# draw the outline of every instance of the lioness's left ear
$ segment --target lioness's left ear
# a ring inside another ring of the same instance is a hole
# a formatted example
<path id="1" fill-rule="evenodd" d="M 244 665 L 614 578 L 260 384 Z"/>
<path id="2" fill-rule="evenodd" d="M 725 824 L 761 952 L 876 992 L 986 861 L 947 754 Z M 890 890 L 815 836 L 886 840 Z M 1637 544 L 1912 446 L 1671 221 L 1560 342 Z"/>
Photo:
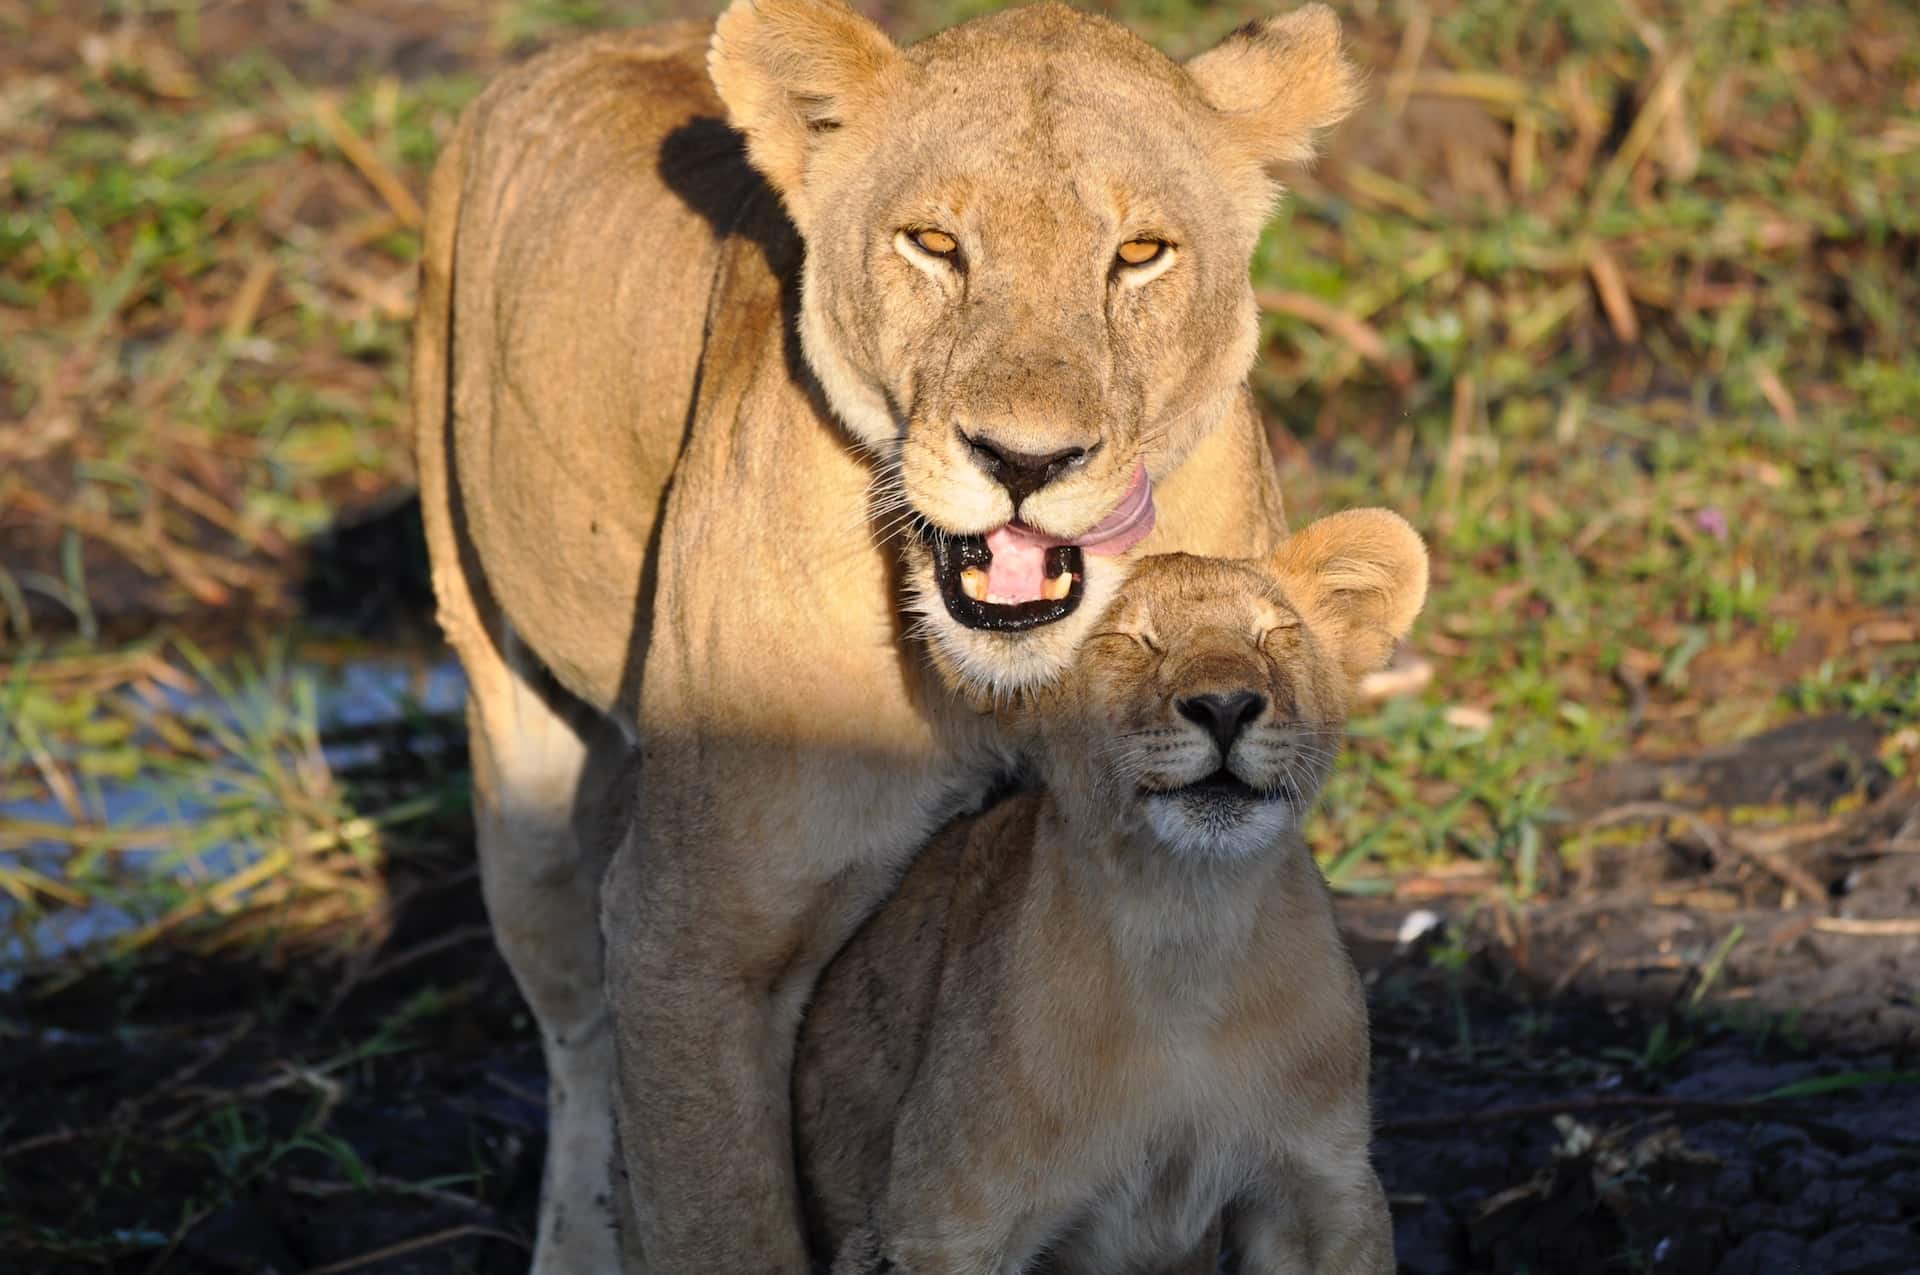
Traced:
<path id="1" fill-rule="evenodd" d="M 1344 511 L 1318 520 L 1293 533 L 1274 554 L 1270 563 L 1292 600 L 1313 621 L 1330 628 L 1329 640 L 1337 645 L 1349 676 L 1356 679 L 1385 665 L 1396 640 L 1407 633 L 1425 602 L 1429 572 L 1428 554 L 1420 535 L 1400 516 L 1382 508 Z"/>
<path id="2" fill-rule="evenodd" d="M 1253 21 L 1235 31 L 1218 45 L 1188 62 L 1186 68 L 1208 102 L 1225 116 L 1243 145 L 1262 163 L 1300 162 L 1312 157 L 1317 132 L 1343 119 L 1359 101 L 1358 74 L 1342 52 L 1339 20 L 1327 5 L 1314 3 L 1279 18 Z"/>
<path id="3" fill-rule="evenodd" d="M 810 158 L 822 139 L 839 129 L 874 96 L 888 72 L 905 64 L 898 50 L 879 29 L 840 0 L 734 0 L 716 23 L 708 53 L 708 72 L 728 112 L 729 122 L 747 136 L 749 159 L 778 192 L 804 234 L 808 210 L 803 186 Z"/>

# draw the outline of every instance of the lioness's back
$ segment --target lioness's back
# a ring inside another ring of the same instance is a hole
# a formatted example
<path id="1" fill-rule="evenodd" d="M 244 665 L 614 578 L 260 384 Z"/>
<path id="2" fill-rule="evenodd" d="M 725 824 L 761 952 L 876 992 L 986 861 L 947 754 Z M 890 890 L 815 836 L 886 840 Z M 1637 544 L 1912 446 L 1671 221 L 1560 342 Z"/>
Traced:
<path id="1" fill-rule="evenodd" d="M 500 77 L 467 111 L 447 160 L 461 171 L 435 185 L 458 193 L 432 207 L 429 217 L 452 242 L 450 309 L 442 326 L 423 320 L 422 337 L 451 355 L 443 478 L 422 465 L 423 496 L 430 502 L 452 501 L 476 562 L 517 575 L 488 589 L 516 630 L 571 691 L 601 708 L 611 707 L 625 680 L 644 563 L 665 486 L 680 451 L 703 348 L 704 321 L 725 238 L 765 186 L 747 165 L 704 68 L 708 24 L 680 24 L 584 39 L 550 51 Z M 421 448 L 440 423 L 423 410 Z"/>

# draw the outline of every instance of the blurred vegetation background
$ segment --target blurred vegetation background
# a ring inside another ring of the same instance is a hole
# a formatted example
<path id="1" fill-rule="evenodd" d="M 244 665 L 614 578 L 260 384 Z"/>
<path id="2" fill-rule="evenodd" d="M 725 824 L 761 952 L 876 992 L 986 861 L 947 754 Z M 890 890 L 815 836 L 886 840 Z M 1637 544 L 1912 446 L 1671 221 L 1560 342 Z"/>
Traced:
<path id="1" fill-rule="evenodd" d="M 1333 880 L 1348 891 L 1541 890 L 1580 859 L 1589 837 L 1564 828 L 1559 793 L 1612 759 L 1708 749 L 1804 714 L 1842 713 L 1873 723 L 1880 774 L 1906 786 L 1920 747 L 1920 332 L 1920 42 L 1906 1 L 1357 0 L 1338 6 L 1370 83 L 1370 103 L 1296 180 L 1254 263 L 1267 340 L 1256 377 L 1297 520 L 1357 502 L 1400 508 L 1432 538 L 1437 584 L 1397 694 L 1364 716 L 1312 830 Z M 457 862 L 466 841 L 456 686 L 432 651 L 421 555 L 410 533 L 405 357 L 425 174 L 459 109 L 492 71 L 576 30 L 709 13 L 707 5 L 545 0 L 458 4 L 418 0 L 0 0 L 0 906 L 10 964 L 73 952 L 123 962 L 152 940 L 259 945 L 271 957 L 378 933 L 396 864 Z M 1098 5 L 1180 57 L 1200 50 L 1266 5 L 1136 0 Z M 861 5 L 904 40 L 993 6 L 968 0 Z M 411 654 L 372 690 L 339 685 L 399 649 Z M 1787 819 L 1794 811 L 1735 811 L 1728 820 Z M 107 910 L 99 932 L 65 924 Z"/>

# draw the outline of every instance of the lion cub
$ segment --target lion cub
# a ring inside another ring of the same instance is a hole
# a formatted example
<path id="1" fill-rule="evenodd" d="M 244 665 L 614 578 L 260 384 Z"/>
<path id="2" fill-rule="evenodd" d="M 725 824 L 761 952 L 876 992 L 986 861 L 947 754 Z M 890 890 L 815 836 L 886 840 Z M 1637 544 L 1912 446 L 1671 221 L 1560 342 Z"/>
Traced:
<path id="1" fill-rule="evenodd" d="M 1358 510 L 1327 517 L 1294 534 L 1271 560 L 1244 562 L 1170 555 L 1142 560 L 1058 687 L 1017 713 L 1045 788 L 948 827 L 913 863 L 897 892 L 826 971 L 804 1022 L 795 1071 L 794 1122 L 813 1235 L 840 1275 L 862 1272 L 1213 1272 L 1220 1216 L 1248 1273 L 1379 1273 L 1394 1269 L 1388 1208 L 1369 1161 L 1368 1034 L 1362 991 L 1299 825 L 1334 761 L 1356 678 L 1382 665 L 1425 601 L 1428 558 L 1416 532 L 1387 511 Z"/>

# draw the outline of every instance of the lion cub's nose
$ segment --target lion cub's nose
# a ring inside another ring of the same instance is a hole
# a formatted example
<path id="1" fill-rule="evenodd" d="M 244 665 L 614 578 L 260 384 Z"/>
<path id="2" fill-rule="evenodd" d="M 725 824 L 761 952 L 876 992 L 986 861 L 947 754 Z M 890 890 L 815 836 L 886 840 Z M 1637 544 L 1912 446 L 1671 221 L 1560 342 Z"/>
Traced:
<path id="1" fill-rule="evenodd" d="M 1185 697 L 1176 701 L 1175 707 L 1180 714 L 1209 732 L 1219 748 L 1222 762 L 1226 760 L 1235 741 L 1242 732 L 1266 707 L 1266 698 L 1255 691 L 1242 690 L 1225 695 L 1202 694 Z"/>
<path id="2" fill-rule="evenodd" d="M 969 447 L 975 462 L 1008 491 L 1016 512 L 1024 499 L 1049 483 L 1089 452 L 1085 447 L 1068 447 L 1044 453 L 1031 453 L 1019 451 L 985 435 L 962 433 L 962 437 Z"/>

